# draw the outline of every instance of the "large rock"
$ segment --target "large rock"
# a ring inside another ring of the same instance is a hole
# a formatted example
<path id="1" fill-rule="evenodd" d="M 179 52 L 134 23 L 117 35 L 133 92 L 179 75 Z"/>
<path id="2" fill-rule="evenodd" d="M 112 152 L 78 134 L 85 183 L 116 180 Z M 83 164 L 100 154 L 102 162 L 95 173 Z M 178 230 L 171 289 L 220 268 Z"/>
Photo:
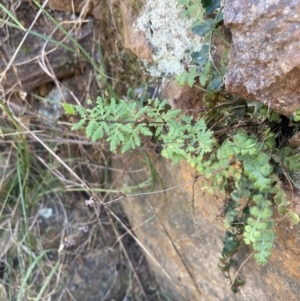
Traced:
<path id="1" fill-rule="evenodd" d="M 203 193 L 200 179 L 193 184 L 196 171 L 183 164 L 174 166 L 168 161 L 161 158 L 151 158 L 159 175 L 154 191 L 161 191 L 157 193 L 128 196 L 121 201 L 132 228 L 143 249 L 163 291 L 174 301 L 204 300 L 209 301 L 225 301 L 234 299 L 229 282 L 218 268 L 225 232 L 219 209 L 224 203 L 224 196 L 213 197 Z M 300 293 L 300 264 L 299 260 L 300 226 L 291 229 L 287 221 L 282 220 L 276 224 L 277 238 L 274 252 L 268 264 L 264 266 L 257 265 L 253 257 L 251 248 L 243 246 L 235 256 L 236 262 L 232 277 L 238 273 L 247 283 L 241 289 L 236 298 L 241 301 L 298 300 Z M 271 49 L 256 50 L 252 39 L 240 35 L 239 39 L 235 38 L 226 82 L 228 90 L 232 87 L 233 92 L 244 97 L 266 99 L 267 104 L 277 95 L 282 87 L 297 70 L 289 60 L 282 56 L 276 60 Z M 145 158 L 136 152 L 113 162 L 116 168 L 129 171 L 127 175 L 119 175 L 117 188 L 123 192 L 128 187 L 143 183 L 151 177 L 156 177 L 152 165 L 149 171 L 145 170 Z M 251 16 L 256 16 L 255 6 L 251 7 L 241 1 L 226 1 L 225 14 L 236 12 L 236 18 L 241 24 L 247 24 L 250 37 L 254 36 L 255 28 L 261 32 L 257 35 L 265 38 L 265 32 Z M 166 84 L 160 96 L 167 98 L 172 106 L 184 109 L 193 109 L 196 102 L 199 110 L 203 109 L 202 95 L 186 100 L 192 107 L 186 108 L 182 98 L 186 91 L 178 88 L 171 82 Z M 159 22 L 153 22 L 152 17 L 144 20 L 141 16 L 137 21 L 145 33 L 146 38 L 157 52 L 152 57 L 153 63 L 160 67 L 159 47 L 154 42 L 154 37 L 164 32 L 158 29 Z M 140 33 L 137 29 L 135 22 L 128 22 L 123 20 L 125 26 L 124 31 L 133 34 Z M 256 69 L 256 61 L 251 61 L 255 54 L 262 56 L 269 65 Z M 283 95 L 284 99 L 295 98 L 294 88 L 298 83 L 291 82 L 288 87 L 290 95 Z M 294 109 L 287 103 L 285 108 L 280 103 L 280 110 L 289 115 Z M 259 94 L 263 83 L 267 83 L 268 90 L 263 92 L 264 98 Z M 243 7 L 245 12 L 245 19 L 234 9 Z M 151 191 L 151 187 L 138 190 L 137 194 Z M 278 7 L 278 16 L 281 12 L 278 4 L 269 4 L 269 8 Z M 264 73 L 269 67 L 273 70 L 268 78 Z M 166 20 L 171 15 L 174 22 L 175 14 L 165 14 Z M 283 33 L 278 39 L 289 39 Z M 230 78 L 239 80 L 236 86 Z M 148 8 L 154 6 L 154 1 L 149 2 Z M 143 11 L 145 15 L 147 5 L 144 4 Z M 175 39 L 175 34 L 165 41 Z M 129 43 L 127 47 L 134 51 L 135 47 L 131 47 Z M 287 68 L 287 63 L 291 63 L 291 69 Z M 251 44 L 246 46 L 243 39 Z M 138 53 L 134 52 L 142 58 L 146 58 Z M 277 71 L 282 66 L 281 74 Z M 292 7 L 294 3 L 286 2 Z M 242 78 L 245 73 L 248 78 Z M 145 47 L 150 45 L 146 42 Z M 242 60 L 245 55 L 246 61 Z M 300 202 L 296 199 L 295 204 Z M 154 15 L 154 10 L 150 10 Z"/>
<path id="2" fill-rule="evenodd" d="M 122 205 L 130 221 L 133 230 L 142 245 L 143 249 L 163 291 L 175 301 L 219 301 L 234 300 L 230 287 L 229 280 L 224 277 L 218 267 L 219 260 L 221 254 L 225 232 L 222 219 L 218 216 L 224 200 L 224 196 L 213 197 L 203 193 L 200 179 L 194 183 L 195 171 L 184 164 L 174 166 L 168 161 L 161 158 L 150 158 L 154 163 L 151 173 L 145 169 L 145 157 L 136 153 L 123 158 L 122 162 L 115 160 L 115 167 L 129 171 L 127 175 L 119 175 L 117 188 L 124 192 L 128 186 L 135 186 L 154 176 L 154 167 L 158 173 L 157 184 L 153 190 L 158 192 L 125 197 L 122 201 Z M 240 301 L 264 301 L 299 300 L 300 290 L 300 264 L 299 260 L 300 234 L 300 225 L 291 229 L 286 220 L 277 221 L 277 236 L 274 253 L 269 263 L 264 266 L 258 266 L 253 257 L 251 248 L 243 246 L 236 255 L 236 265 L 232 277 L 236 275 L 237 270 L 241 267 L 238 273 L 246 282 L 236 297 Z M 152 192 L 151 187 L 147 187 L 136 192 Z"/>
<path id="3" fill-rule="evenodd" d="M 253 0 L 247 1 L 233 0 L 226 0 L 224 10 L 224 24 L 232 30 L 232 45 L 230 53 L 230 59 L 225 81 L 226 88 L 229 92 L 247 99 L 257 100 L 262 102 L 277 111 L 286 115 L 290 115 L 300 108 L 300 94 L 299 90 L 300 82 L 300 46 L 299 42 L 300 36 L 300 0 L 294 0 L 261 1 Z"/>

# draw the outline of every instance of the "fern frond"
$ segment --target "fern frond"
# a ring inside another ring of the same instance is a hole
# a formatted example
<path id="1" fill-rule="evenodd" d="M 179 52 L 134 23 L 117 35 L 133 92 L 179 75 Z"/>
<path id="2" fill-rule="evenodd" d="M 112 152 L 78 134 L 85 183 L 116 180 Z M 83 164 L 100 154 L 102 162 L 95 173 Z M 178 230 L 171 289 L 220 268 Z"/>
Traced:
<path id="1" fill-rule="evenodd" d="M 245 227 L 244 238 L 245 244 L 251 244 L 256 252 L 255 257 L 260 264 L 266 263 L 268 258 L 271 254 L 271 250 L 273 247 L 273 242 L 275 238 L 275 233 L 273 229 L 274 224 L 275 223 L 269 220 L 272 216 L 273 213 L 272 208 L 272 204 L 269 200 L 265 199 L 263 195 L 259 194 L 253 195 L 253 200 L 256 205 L 250 208 L 250 212 L 252 216 L 247 219 L 247 224 Z"/>
<path id="2" fill-rule="evenodd" d="M 244 170 L 245 175 L 254 183 L 254 187 L 259 190 L 259 191 L 264 192 L 271 190 L 271 186 L 272 182 L 268 177 L 272 172 L 273 168 L 269 162 L 270 160 L 270 156 L 269 156 L 264 153 L 260 153 L 257 155 L 251 155 L 249 154 L 239 157 L 243 160 Z"/>
<path id="3" fill-rule="evenodd" d="M 120 146 L 122 153 L 141 146 L 142 136 L 155 136 L 155 140 L 162 146 L 161 155 L 175 163 L 185 160 L 205 177 L 202 188 L 211 193 L 216 190 L 226 192 L 231 191 L 231 202 L 225 206 L 225 227 L 234 229 L 233 238 L 239 236 L 243 233 L 245 243 L 253 246 L 258 263 L 265 263 L 270 255 L 275 237 L 274 223 L 271 219 L 273 215 L 272 204 L 269 197 L 273 197 L 277 205 L 279 213 L 288 215 L 295 225 L 300 222 L 299 216 L 292 209 L 282 188 L 277 173 L 279 168 L 292 170 L 300 168 L 300 156 L 292 152 L 291 148 L 285 148 L 281 150 L 274 150 L 274 135 L 269 131 L 264 132 L 264 142 L 260 142 L 254 135 L 249 135 L 245 130 L 238 130 L 219 145 L 214 137 L 214 133 L 208 129 L 205 119 L 194 120 L 193 116 L 188 116 L 182 113 L 180 109 L 174 110 L 168 108 L 166 100 L 160 101 L 159 99 L 149 100 L 147 105 L 143 106 L 134 101 L 110 99 L 104 99 L 98 96 L 95 107 L 86 109 L 80 106 L 64 105 L 66 112 L 70 114 L 77 112 L 82 119 L 71 128 L 75 130 L 85 127 L 86 136 L 94 142 L 100 139 L 105 139 L 109 142 L 111 151 L 116 151 Z M 228 235 L 227 245 L 233 250 L 235 246 Z M 195 74 L 191 73 L 187 79 L 191 84 Z"/>
<path id="4" fill-rule="evenodd" d="M 253 248 L 256 252 L 254 256 L 259 264 L 263 264 L 267 263 L 268 259 L 271 255 L 272 254 L 271 252 L 274 246 L 275 232 L 271 229 L 265 231 L 261 233 L 260 237 L 260 241 L 258 242 L 253 243 Z"/>

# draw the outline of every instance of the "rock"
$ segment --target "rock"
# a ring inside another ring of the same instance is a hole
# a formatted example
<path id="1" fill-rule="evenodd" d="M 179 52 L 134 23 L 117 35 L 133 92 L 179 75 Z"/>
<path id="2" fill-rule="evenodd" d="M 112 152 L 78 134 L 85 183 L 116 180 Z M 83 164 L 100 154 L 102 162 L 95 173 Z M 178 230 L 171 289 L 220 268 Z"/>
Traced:
<path id="1" fill-rule="evenodd" d="M 289 145 L 292 147 L 299 147 L 300 145 L 300 132 L 297 132 L 296 134 L 291 137 L 288 141 Z"/>
<path id="2" fill-rule="evenodd" d="M 197 114 L 202 111 L 205 107 L 203 100 L 204 91 L 194 87 L 192 88 L 187 85 L 183 87 L 179 86 L 175 81 L 176 80 L 172 80 L 162 79 L 161 90 L 159 94 L 159 99 L 167 99 L 169 104 L 173 108 L 180 108 L 184 112 L 188 110 L 194 112 Z"/>
<path id="3" fill-rule="evenodd" d="M 79 0 L 49 0 L 48 6 L 52 9 L 55 10 L 80 14 L 82 13 L 85 16 L 88 12 L 88 14 L 92 14 L 96 19 L 100 19 L 101 15 L 100 14 L 100 10 L 101 5 L 100 4 L 100 0 L 85 1 Z"/>
<path id="4" fill-rule="evenodd" d="M 174 301 L 204 300 L 209 301 L 230 300 L 234 299 L 230 286 L 229 280 L 224 277 L 218 267 L 225 231 L 222 218 L 217 217 L 225 197 L 221 195 L 214 197 L 203 193 L 200 179 L 193 185 L 195 171 L 185 164 L 173 165 L 168 161 L 161 158 L 153 157 L 152 161 L 161 181 L 157 181 L 154 191 L 168 190 L 158 193 L 153 193 L 132 197 L 127 197 L 122 200 L 122 205 L 128 217 L 136 235 L 160 284 L 160 288 Z M 300 266 L 299 258 L 300 236 L 300 225 L 291 229 L 287 219 L 277 222 L 277 238 L 274 252 L 268 264 L 264 266 L 259 266 L 251 255 L 252 249 L 244 245 L 235 256 L 236 261 L 235 270 L 232 277 L 236 275 L 237 269 L 239 274 L 246 282 L 236 297 L 239 301 L 299 300 Z M 129 165 L 131 173 L 126 176 L 119 176 L 117 190 L 144 182 L 151 176 L 144 168 L 144 158 L 135 153 L 126 157 L 122 157 L 123 161 L 114 165 L 119 169 Z M 148 187 L 135 192 L 150 192 L 152 187 Z"/>
<path id="5" fill-rule="evenodd" d="M 98 91 L 95 83 L 89 83 L 88 80 L 90 72 L 91 72 L 89 68 L 85 69 L 82 75 L 80 74 L 75 75 L 69 78 L 64 79 L 60 82 L 55 83 L 58 86 L 54 86 L 44 97 L 47 101 L 40 101 L 37 113 L 38 112 L 42 124 L 54 126 L 57 122 L 64 112 L 61 104 L 65 102 L 66 103 L 71 103 L 76 104 L 76 100 L 78 101 L 77 103 L 84 103 L 88 99 L 96 99 L 98 95 L 97 94 Z"/>
<path id="6" fill-rule="evenodd" d="M 119 4 L 121 9 L 121 15 L 122 17 L 123 29 L 124 47 L 128 49 L 138 57 L 147 61 L 152 62 L 152 52 L 151 47 L 144 34 L 141 30 L 137 30 L 135 26 L 136 21 L 137 17 L 134 13 L 133 8 L 132 1 L 128 0 L 121 0 Z"/>
<path id="7" fill-rule="evenodd" d="M 69 293 L 60 287 L 56 289 L 54 300 L 61 298 L 64 300 L 69 300 L 68 295 L 71 294 L 75 300 L 87 301 L 110 300 L 114 298 L 119 301 L 126 292 L 126 284 L 129 277 L 125 274 L 127 270 L 118 268 L 123 264 L 118 248 L 111 247 L 115 239 L 111 231 L 109 238 L 109 226 L 102 231 L 100 227 L 96 226 L 99 221 L 98 215 L 87 207 L 83 199 L 76 199 L 75 194 L 69 196 L 71 200 L 65 199 L 63 203 L 55 194 L 44 195 L 43 206 L 38 208 L 37 219 L 38 225 L 33 226 L 39 230 L 41 236 L 37 238 L 42 244 L 44 250 L 53 250 L 46 255 L 54 262 L 61 256 L 61 260 L 67 253 L 69 257 L 68 260 L 62 260 L 60 267 L 64 275 L 60 277 L 60 283 L 68 287 Z M 0 284 L 0 297 L 1 295 L 1 282 Z"/>
<path id="8" fill-rule="evenodd" d="M 248 1 L 230 0 L 225 1 L 224 12 L 224 24 L 232 30 L 232 43 L 228 68 L 225 80 L 225 84 L 227 91 L 241 97 L 252 100 L 256 100 L 261 102 L 275 110 L 285 115 L 292 115 L 296 110 L 300 108 L 300 96 L 299 92 L 300 80 L 300 46 L 299 42 L 300 36 L 300 1 L 296 0 L 258 1 Z"/>
<path id="9" fill-rule="evenodd" d="M 38 209 L 38 223 L 39 231 L 41 236 L 39 238 L 44 249 L 74 249 L 86 242 L 89 237 L 89 230 L 91 226 L 89 223 L 91 217 L 91 213 L 85 205 L 83 201 L 74 202 L 73 206 L 68 206 L 64 207 L 56 196 L 52 194 L 44 195 L 43 207 Z"/>
<path id="10" fill-rule="evenodd" d="M 147 70 L 152 76 L 173 75 L 178 75 L 182 73 L 186 67 L 192 64 L 190 53 L 200 50 L 202 45 L 201 38 L 194 34 L 190 29 L 195 19 L 191 18 L 184 18 L 180 16 L 184 9 L 183 5 L 179 5 L 177 0 L 164 1 L 156 0 L 152 1 L 140 0 L 135 1 L 125 0 L 120 1 L 122 14 L 124 37 L 124 45 L 140 58 L 152 64 L 146 64 Z M 133 3 L 141 3 L 143 6 L 133 13 Z"/>
<path id="11" fill-rule="evenodd" d="M 122 296 L 120 292 L 122 289 L 122 280 L 120 276 L 121 274 L 118 270 L 119 259 L 118 256 L 118 252 L 108 247 L 104 247 L 101 249 L 93 251 L 95 252 L 90 252 L 85 256 L 80 257 L 74 265 L 70 267 L 70 282 L 68 287 L 73 296 L 78 300 L 85 301 L 110 300 L 114 298 L 121 300 Z"/>

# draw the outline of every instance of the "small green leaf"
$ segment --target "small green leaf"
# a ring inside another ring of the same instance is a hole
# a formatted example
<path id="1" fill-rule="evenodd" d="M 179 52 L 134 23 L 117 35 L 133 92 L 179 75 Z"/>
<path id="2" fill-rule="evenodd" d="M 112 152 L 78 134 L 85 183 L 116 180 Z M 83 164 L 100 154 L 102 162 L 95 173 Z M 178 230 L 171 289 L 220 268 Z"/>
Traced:
<path id="1" fill-rule="evenodd" d="M 190 72 L 188 76 L 187 83 L 191 88 L 194 85 L 195 79 L 198 75 L 199 77 L 199 72 L 198 74 L 197 69 L 198 68 L 194 67 L 190 70 Z"/>
<path id="2" fill-rule="evenodd" d="M 122 143 L 125 139 L 125 138 L 121 131 L 121 130 L 117 131 L 116 132 L 116 136 L 117 134 L 118 138 Z"/>
<path id="3" fill-rule="evenodd" d="M 202 37 L 208 32 L 212 30 L 213 30 L 213 25 L 212 27 L 213 21 L 212 19 L 208 19 L 203 23 L 202 23 L 195 25 L 192 29 L 193 32 L 199 36 Z"/>
<path id="4" fill-rule="evenodd" d="M 205 64 L 203 73 L 206 75 L 209 75 L 211 71 L 211 63 L 210 62 L 206 62 L 206 64 Z"/>
<path id="5" fill-rule="evenodd" d="M 176 77 L 176 81 L 180 86 L 184 86 L 186 82 L 188 77 L 188 73 L 184 70 L 181 75 L 177 76 Z"/>
<path id="6" fill-rule="evenodd" d="M 110 143 L 110 151 L 115 151 L 120 144 L 121 143 L 120 138 L 119 140 L 117 133 L 117 129 L 114 134 L 112 136 L 108 137 L 107 141 L 111 142 Z"/>
<path id="7" fill-rule="evenodd" d="M 146 106 L 142 108 L 137 112 L 137 113 L 135 117 L 137 119 L 138 119 L 142 117 L 144 117 L 144 116 L 146 112 L 149 108 Z"/>
<path id="8" fill-rule="evenodd" d="M 86 134 L 88 138 L 91 138 L 98 125 L 96 121 L 94 120 L 90 120 L 88 126 L 86 128 Z"/>
<path id="9" fill-rule="evenodd" d="M 81 118 L 84 119 L 86 118 L 86 114 L 85 109 L 81 106 L 78 105 L 75 107 L 77 112 L 79 113 Z"/>
<path id="10" fill-rule="evenodd" d="M 71 129 L 72 130 L 77 130 L 81 128 L 82 128 L 86 121 L 86 119 L 83 119 L 81 120 L 77 123 L 72 126 Z"/>
<path id="11" fill-rule="evenodd" d="M 256 253 L 254 256 L 258 264 L 266 264 L 268 262 L 268 258 L 271 256 L 271 252 L 267 251 L 263 251 L 265 252 Z"/>
<path id="12" fill-rule="evenodd" d="M 215 73 L 207 88 L 207 91 L 211 92 L 215 91 L 219 91 L 223 85 L 223 75 L 219 74 L 220 73 Z"/>
<path id="13" fill-rule="evenodd" d="M 124 153 L 129 150 L 131 149 L 131 143 L 129 139 L 123 146 L 121 152 Z"/>
<path id="14" fill-rule="evenodd" d="M 205 86 L 208 80 L 208 76 L 206 74 L 202 73 L 199 78 L 199 79 L 201 86 Z"/>
<path id="15" fill-rule="evenodd" d="M 146 125 L 147 124 L 140 124 L 140 125 L 139 129 L 142 134 L 146 136 L 152 136 L 153 134 L 148 128 Z"/>
<path id="16" fill-rule="evenodd" d="M 100 125 L 94 132 L 92 135 L 92 142 L 96 142 L 97 140 L 102 139 L 104 134 L 103 131 L 103 129 Z"/>
<path id="17" fill-rule="evenodd" d="M 300 220 L 299 217 L 294 211 L 290 210 L 289 211 L 289 216 L 291 219 L 294 225 L 297 225 L 298 224 Z"/>
<path id="18" fill-rule="evenodd" d="M 141 144 L 140 138 L 139 137 L 137 133 L 133 133 L 135 134 L 133 136 L 135 145 L 139 147 Z"/>
<path id="19" fill-rule="evenodd" d="M 66 114 L 71 115 L 75 115 L 76 112 L 75 107 L 74 105 L 67 103 L 62 103 L 62 105 L 64 109 Z"/>
<path id="20" fill-rule="evenodd" d="M 209 50 L 209 45 L 205 44 L 203 46 L 202 44 L 201 50 L 196 52 L 191 53 L 191 57 L 193 61 L 194 62 L 200 65 L 204 65 L 208 62 Z"/>
<path id="21" fill-rule="evenodd" d="M 159 103 L 158 110 L 159 111 L 163 111 L 164 110 L 167 103 L 167 102 L 166 98 L 165 100 L 163 100 Z"/>

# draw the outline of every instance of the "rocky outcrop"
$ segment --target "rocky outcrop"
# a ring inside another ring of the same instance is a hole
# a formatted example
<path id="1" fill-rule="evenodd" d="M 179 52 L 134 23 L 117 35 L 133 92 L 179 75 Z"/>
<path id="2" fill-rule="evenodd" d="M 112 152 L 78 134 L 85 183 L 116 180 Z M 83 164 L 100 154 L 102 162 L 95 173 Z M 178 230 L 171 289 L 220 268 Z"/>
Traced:
<path id="1" fill-rule="evenodd" d="M 230 281 L 224 277 L 218 266 L 221 254 L 225 232 L 223 221 L 220 217 L 220 208 L 224 202 L 224 196 L 220 195 L 213 197 L 205 193 L 200 180 L 194 183 L 195 171 L 185 164 L 173 165 L 165 159 L 153 157 L 152 177 L 154 168 L 163 182 L 158 181 L 154 189 L 157 193 L 151 193 L 149 187 L 136 192 L 149 192 L 143 195 L 127 197 L 122 200 L 122 205 L 130 221 L 132 228 L 138 239 L 158 280 L 161 289 L 174 301 L 220 301 L 235 300 L 230 288 Z M 300 224 L 292 229 L 285 218 L 277 221 L 275 248 L 269 263 L 264 266 L 258 266 L 253 257 L 251 248 L 243 246 L 235 256 L 236 262 L 231 277 L 235 277 L 237 272 L 246 282 L 245 286 L 241 288 L 235 299 L 242 301 L 279 301 L 284 300 L 295 301 L 299 299 L 300 287 L 300 264 L 299 260 L 300 234 Z M 118 175 L 118 188 L 122 190 L 145 182 L 151 175 L 145 168 L 144 157 L 136 153 L 120 161 L 115 162 L 115 167 L 131 170 L 127 175 Z M 299 199 L 294 198 L 295 204 L 299 204 Z"/>
<path id="2" fill-rule="evenodd" d="M 230 59 L 225 80 L 226 90 L 238 96 L 248 99 L 260 101 L 278 112 L 287 115 L 292 115 L 296 110 L 300 108 L 300 46 L 299 42 L 300 36 L 300 0 L 295 0 L 259 1 L 253 0 L 249 1 L 231 0 L 226 0 L 224 10 L 224 24 L 232 30 L 232 44 L 230 52 Z"/>
<path id="3" fill-rule="evenodd" d="M 118 180 L 116 189 L 124 189 L 144 183 L 152 176 L 158 179 L 154 188 L 155 193 L 151 193 L 149 187 L 140 190 L 133 196 L 127 196 L 122 201 L 122 205 L 130 221 L 131 226 L 154 272 L 162 290 L 174 301 L 188 301 L 192 300 L 219 301 L 235 300 L 229 282 L 218 268 L 225 232 L 220 211 L 225 199 L 225 195 L 211 196 L 205 193 L 200 180 L 194 183 L 195 171 L 185 164 L 173 166 L 169 161 L 153 156 L 150 162 L 155 162 L 150 171 L 145 170 L 144 158 L 139 152 L 114 161 L 114 167 L 130 170 L 127 175 L 115 176 Z M 297 39 L 297 1 L 264 1 L 264 4 L 252 4 L 247 1 L 227 0 L 225 8 L 226 25 L 232 29 L 233 43 L 226 81 L 226 86 L 229 91 L 244 98 L 260 100 L 274 109 L 287 115 L 292 114 L 300 105 L 300 99 L 296 89 L 300 82 L 298 65 L 299 61 Z M 236 261 L 231 275 L 232 279 L 238 275 L 247 282 L 240 290 L 235 299 L 242 301 L 299 300 L 300 265 L 299 261 L 300 233 L 300 225 L 293 228 L 286 219 L 280 217 L 276 223 L 277 238 L 271 259 L 267 265 L 261 267 L 255 262 L 251 248 L 243 245 L 235 257 Z M 172 106 L 186 109 L 182 95 L 189 92 L 178 89 L 173 82 L 165 86 L 161 96 L 168 99 Z M 194 105 L 198 105 L 201 111 L 203 104 L 201 96 L 185 101 L 195 109 Z M 294 198 L 291 203 L 299 209 L 300 198 Z M 148 35 L 155 34 L 155 24 L 148 29 Z M 133 31 L 130 27 L 126 31 Z"/>

